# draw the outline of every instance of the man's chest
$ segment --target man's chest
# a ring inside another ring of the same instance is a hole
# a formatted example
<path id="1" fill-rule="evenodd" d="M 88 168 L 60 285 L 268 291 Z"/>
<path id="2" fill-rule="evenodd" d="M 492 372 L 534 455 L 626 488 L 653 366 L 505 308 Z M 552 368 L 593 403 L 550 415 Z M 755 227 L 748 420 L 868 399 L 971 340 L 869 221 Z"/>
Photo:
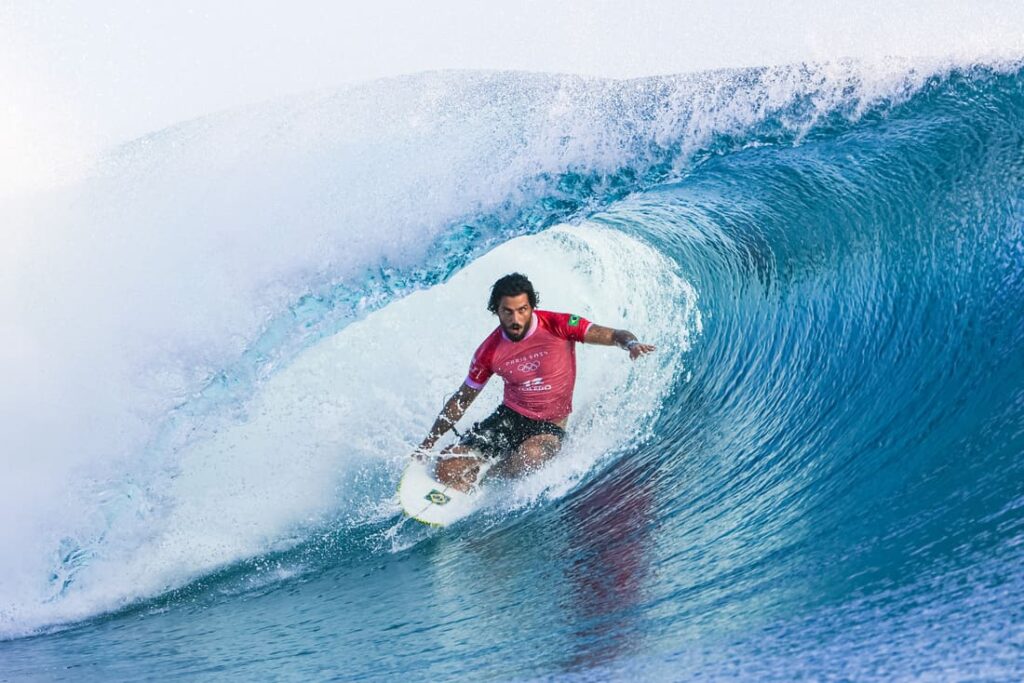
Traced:
<path id="1" fill-rule="evenodd" d="M 495 373 L 501 376 L 506 382 L 527 386 L 532 382 L 542 384 L 544 378 L 556 375 L 570 362 L 571 348 L 570 342 L 551 336 L 550 337 L 509 344 L 495 354 L 492 367 Z"/>

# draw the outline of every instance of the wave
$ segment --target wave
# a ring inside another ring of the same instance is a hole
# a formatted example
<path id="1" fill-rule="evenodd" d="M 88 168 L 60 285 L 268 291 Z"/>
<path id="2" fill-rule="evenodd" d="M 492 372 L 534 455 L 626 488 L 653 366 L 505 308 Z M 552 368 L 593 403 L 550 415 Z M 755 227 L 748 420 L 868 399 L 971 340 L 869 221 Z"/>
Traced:
<path id="1" fill-rule="evenodd" d="M 459 379 L 464 357 L 488 323 L 478 296 L 491 279 L 524 263 L 550 304 L 643 329 L 665 349 L 656 362 L 632 369 L 601 355 L 582 357 L 576 425 L 565 459 L 513 492 L 514 507 L 537 505 L 541 516 L 586 509 L 610 494 L 609 516 L 660 535 L 653 561 L 669 576 L 648 599 L 666 606 L 673 633 L 722 627 L 723 614 L 748 613 L 751 628 L 796 609 L 810 609 L 1010 543 L 1016 537 L 1020 403 L 1021 77 L 1017 66 L 966 68 L 886 62 L 758 69 L 625 81 L 515 74 L 428 74 L 227 113 L 160 132 L 112 152 L 89 182 L 49 201 L 43 225 L 67 241 L 31 246 L 14 272 L 28 339 L 4 373 L 15 381 L 47 365 L 51 384 L 33 385 L 27 407 L 11 413 L 11 440 L 37 503 L 11 495 L 32 521 L 5 538 L 0 631 L 10 638 L 129 605 L 255 558 L 280 555 L 302 568 L 323 534 L 353 537 L 394 517 L 387 499 L 401 458 Z M 515 524 L 516 516 L 498 511 L 479 524 Z M 38 224 L 41 207 L 29 204 L 21 214 Z M 334 545 L 317 562 L 338 562 Z"/>

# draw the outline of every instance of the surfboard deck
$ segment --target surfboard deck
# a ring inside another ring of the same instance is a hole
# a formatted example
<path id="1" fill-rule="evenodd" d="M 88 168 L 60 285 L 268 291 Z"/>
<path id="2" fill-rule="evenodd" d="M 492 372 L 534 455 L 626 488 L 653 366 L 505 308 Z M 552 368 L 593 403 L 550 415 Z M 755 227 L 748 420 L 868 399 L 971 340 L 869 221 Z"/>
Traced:
<path id="1" fill-rule="evenodd" d="M 482 489 L 478 487 L 466 493 L 444 485 L 433 477 L 433 465 L 429 462 L 413 460 L 406 468 L 398 488 L 399 501 L 406 515 L 415 520 L 428 525 L 443 527 L 462 519 L 471 514 L 480 507 L 484 493 Z"/>

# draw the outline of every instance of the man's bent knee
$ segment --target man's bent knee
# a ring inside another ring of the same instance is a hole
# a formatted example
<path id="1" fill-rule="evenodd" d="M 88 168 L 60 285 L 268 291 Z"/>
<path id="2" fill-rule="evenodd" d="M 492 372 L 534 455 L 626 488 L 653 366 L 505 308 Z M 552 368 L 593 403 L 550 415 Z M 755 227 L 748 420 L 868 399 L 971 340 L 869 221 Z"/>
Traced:
<path id="1" fill-rule="evenodd" d="M 521 444 L 516 455 L 518 469 L 525 472 L 537 469 L 557 453 L 561 445 L 561 440 L 558 436 L 551 434 L 542 434 L 530 437 Z"/>
<path id="2" fill-rule="evenodd" d="M 472 457 L 453 457 L 437 461 L 435 468 L 435 476 L 439 482 L 462 491 L 468 491 L 475 484 L 480 468 L 480 462 L 478 458 Z"/>

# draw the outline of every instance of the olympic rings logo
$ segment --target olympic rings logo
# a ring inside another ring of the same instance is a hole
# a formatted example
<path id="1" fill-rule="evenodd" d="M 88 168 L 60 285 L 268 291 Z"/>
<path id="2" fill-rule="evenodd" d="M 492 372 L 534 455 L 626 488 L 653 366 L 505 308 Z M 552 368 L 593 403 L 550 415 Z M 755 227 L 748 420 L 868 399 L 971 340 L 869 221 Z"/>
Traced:
<path id="1" fill-rule="evenodd" d="M 517 369 L 521 372 L 533 372 L 539 369 L 540 363 L 539 361 L 533 361 L 531 362 L 527 362 L 519 365 Z"/>

